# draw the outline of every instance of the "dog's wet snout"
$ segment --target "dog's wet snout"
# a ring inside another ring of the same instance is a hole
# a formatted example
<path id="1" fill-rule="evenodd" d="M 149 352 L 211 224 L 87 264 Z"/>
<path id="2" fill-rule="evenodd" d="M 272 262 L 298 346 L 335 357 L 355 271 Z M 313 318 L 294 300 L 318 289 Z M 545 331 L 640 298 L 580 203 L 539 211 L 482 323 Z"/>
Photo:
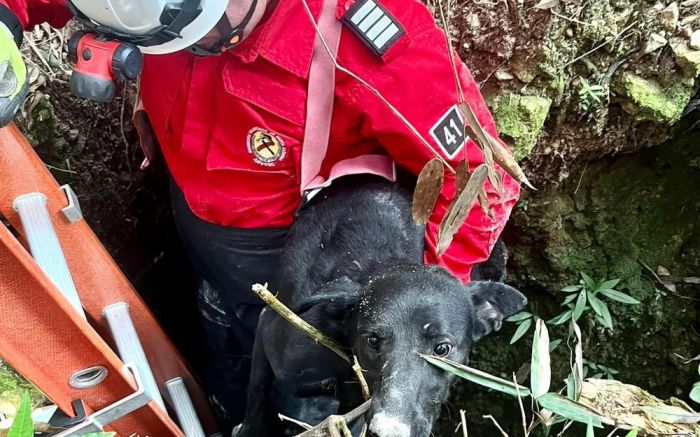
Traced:
<path id="1" fill-rule="evenodd" d="M 383 412 L 378 412 L 373 417 L 370 423 L 369 430 L 378 437 L 410 437 L 411 433 L 411 427 L 399 418 Z"/>

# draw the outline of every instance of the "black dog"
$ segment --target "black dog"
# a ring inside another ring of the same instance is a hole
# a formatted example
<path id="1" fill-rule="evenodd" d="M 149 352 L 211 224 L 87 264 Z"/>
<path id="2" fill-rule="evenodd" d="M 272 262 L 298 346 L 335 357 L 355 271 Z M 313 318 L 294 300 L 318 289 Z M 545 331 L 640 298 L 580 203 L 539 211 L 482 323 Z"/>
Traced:
<path id="1" fill-rule="evenodd" d="M 420 358 L 419 354 L 432 354 L 465 363 L 473 343 L 491 331 L 499 329 L 503 319 L 525 307 L 526 298 L 515 289 L 501 283 L 472 281 L 467 287 L 441 268 L 423 265 L 423 229 L 412 222 L 410 194 L 393 184 L 348 177 L 325 191 L 300 213 L 290 232 L 282 261 L 283 284 L 278 297 L 304 319 L 351 350 L 364 370 L 374 403 L 366 418 L 371 433 L 379 437 L 423 437 L 429 435 L 442 403 L 446 400 L 453 377 Z M 261 314 L 254 351 L 247 414 L 238 436 L 295 435 L 303 429 L 277 419 L 277 412 L 313 425 L 332 414 L 347 412 L 362 402 L 358 385 L 349 365 L 334 354 L 297 331 L 270 309 Z M 489 272 L 502 280 L 506 257 L 504 245 L 499 247 L 489 262 L 475 270 L 476 276 Z"/>

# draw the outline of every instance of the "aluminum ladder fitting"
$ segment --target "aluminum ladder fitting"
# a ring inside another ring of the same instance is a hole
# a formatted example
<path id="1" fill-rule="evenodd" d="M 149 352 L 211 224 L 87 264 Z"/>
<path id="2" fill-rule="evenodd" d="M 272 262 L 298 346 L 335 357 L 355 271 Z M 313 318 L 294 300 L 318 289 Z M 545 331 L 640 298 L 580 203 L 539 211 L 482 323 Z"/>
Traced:
<path id="1" fill-rule="evenodd" d="M 19 215 L 32 256 L 41 269 L 57 287 L 81 317 L 86 320 L 85 312 L 82 307 L 79 296 L 72 278 L 62 249 L 59 242 L 47 208 L 47 198 L 43 193 L 33 192 L 14 198 L 13 207 Z M 63 211 L 67 218 L 72 222 L 82 218 L 78 204 L 73 192 L 67 185 L 62 187 L 69 200 L 69 205 Z"/>

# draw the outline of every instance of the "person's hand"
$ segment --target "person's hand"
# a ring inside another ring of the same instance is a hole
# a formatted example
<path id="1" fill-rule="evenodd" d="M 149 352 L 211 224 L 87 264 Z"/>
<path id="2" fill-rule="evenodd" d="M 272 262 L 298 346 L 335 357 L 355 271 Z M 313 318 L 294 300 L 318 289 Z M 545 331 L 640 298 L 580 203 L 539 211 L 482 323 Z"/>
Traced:
<path id="1" fill-rule="evenodd" d="M 12 32 L 5 25 L 0 22 L 0 127 L 4 127 L 11 122 L 14 116 L 26 97 L 28 88 L 27 77 L 27 70 Z"/>

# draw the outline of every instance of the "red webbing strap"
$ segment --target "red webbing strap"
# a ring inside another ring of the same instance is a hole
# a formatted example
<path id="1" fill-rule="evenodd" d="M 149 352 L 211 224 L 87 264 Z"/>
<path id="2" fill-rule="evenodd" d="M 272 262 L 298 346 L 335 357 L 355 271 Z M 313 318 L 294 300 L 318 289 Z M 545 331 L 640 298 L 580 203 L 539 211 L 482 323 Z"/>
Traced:
<path id="1" fill-rule="evenodd" d="M 31 192 L 41 192 L 47 196 L 49 212 L 84 308 L 95 328 L 104 338 L 110 338 L 108 326 L 101 313 L 105 307 L 115 302 L 126 302 L 159 387 L 163 388 L 165 381 L 179 376 L 184 379 L 199 415 L 208 433 L 215 430 L 215 423 L 204 394 L 176 349 L 126 278 L 84 220 L 70 224 L 60 211 L 67 203 L 65 196 L 54 179 L 24 137 L 15 126 L 11 126 L 0 130 L 0 215 L 4 215 L 14 226 L 21 231 L 20 219 L 11 206 L 17 196 Z M 67 397 L 67 393 L 47 393 L 54 401 L 56 397 Z M 153 437 L 166 437 L 171 434 L 145 433 Z M 39 350 L 30 351 L 39 360 L 43 353 Z M 64 401 L 59 404 L 63 409 L 69 404 Z M 13 311 L 3 305 L 2 312 Z M 22 329 L 29 330 L 32 326 L 22 326 Z M 117 399 L 107 399 L 109 404 Z M 37 386 L 43 382 L 33 381 Z M 53 366 L 48 362 L 42 364 Z"/>
<path id="2" fill-rule="evenodd" d="M 117 356 L 94 330 L 82 319 L 5 226 L 0 225 L 0 301 L 2 305 L 2 316 L 0 320 L 0 356 L 43 391 L 64 411 L 72 414 L 71 400 L 82 399 L 92 413 L 134 392 L 136 387 L 128 371 Z M 148 406 L 142 408 L 109 426 L 121 436 L 129 436 L 133 434 L 170 437 L 182 435 L 175 425 L 153 400 Z M 90 389 L 74 389 L 67 382 L 74 372 L 97 365 L 105 367 L 109 374 L 104 381 Z"/>

